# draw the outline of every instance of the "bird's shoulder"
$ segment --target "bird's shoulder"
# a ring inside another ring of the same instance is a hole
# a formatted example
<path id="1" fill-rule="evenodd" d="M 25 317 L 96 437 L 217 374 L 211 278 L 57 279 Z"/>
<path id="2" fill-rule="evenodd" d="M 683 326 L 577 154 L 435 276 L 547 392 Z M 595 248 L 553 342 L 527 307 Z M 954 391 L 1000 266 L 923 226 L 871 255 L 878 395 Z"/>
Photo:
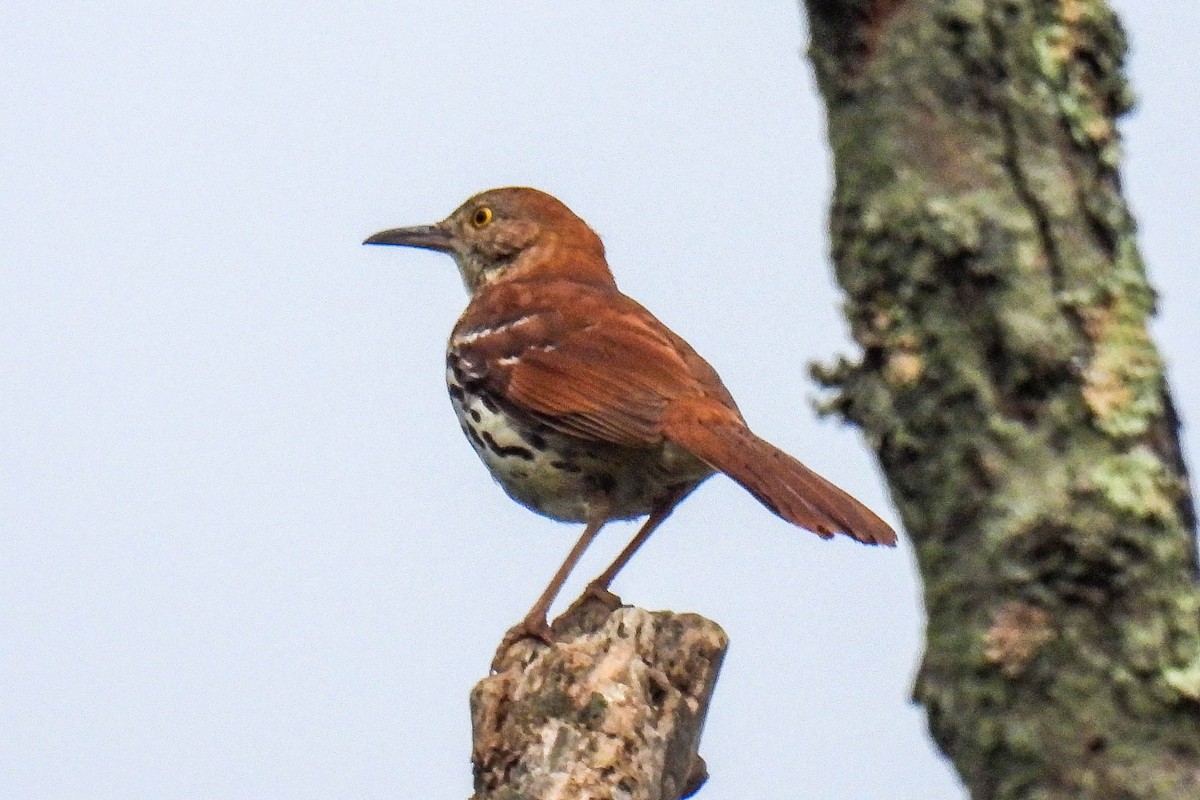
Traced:
<path id="1" fill-rule="evenodd" d="M 463 378 L 485 384 L 491 391 L 517 405 L 550 417 L 572 417 L 577 425 L 594 425 L 615 431 L 604 438 L 632 443 L 655 438 L 658 421 L 669 401 L 681 397 L 708 396 L 737 409 L 715 371 L 688 344 L 637 302 L 611 287 L 565 281 L 511 281 L 477 293 L 454 329 L 449 345 L 450 361 Z"/>
<path id="2" fill-rule="evenodd" d="M 600 338 L 612 343 L 624 341 L 626 349 L 635 350 L 657 347 L 662 349 L 661 356 L 671 361 L 680 339 L 635 301 L 611 287 L 565 280 L 507 281 L 487 287 L 474 296 L 453 330 L 450 341 L 451 348 L 481 349 L 511 356 L 524 349 L 546 349 L 551 342 L 557 349 L 586 345 Z"/>

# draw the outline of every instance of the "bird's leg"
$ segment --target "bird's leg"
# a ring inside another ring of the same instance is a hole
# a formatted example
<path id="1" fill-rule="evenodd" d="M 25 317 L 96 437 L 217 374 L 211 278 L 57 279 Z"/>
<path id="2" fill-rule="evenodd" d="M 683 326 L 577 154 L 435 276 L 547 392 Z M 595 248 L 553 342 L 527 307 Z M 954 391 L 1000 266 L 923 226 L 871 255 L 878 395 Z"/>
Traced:
<path id="1" fill-rule="evenodd" d="M 543 592 L 523 619 L 505 634 L 493 660 L 493 669 L 497 669 L 497 664 L 504 653 L 519 640 L 527 638 L 536 638 L 550 645 L 553 641 L 553 633 L 546 619 L 548 610 L 575 566 L 608 519 L 609 507 L 608 502 L 598 502 L 593 506 L 591 516 L 579 538 Z"/>
<path id="2" fill-rule="evenodd" d="M 518 627 L 523 627 L 531 634 L 548 642 L 550 637 L 550 630 L 546 620 L 548 610 L 572 571 L 607 519 L 602 515 L 589 521 L 576 543 L 543 592 Z"/>
<path id="3" fill-rule="evenodd" d="M 608 567 L 588 585 L 573 606 L 578 605 L 590 597 L 614 608 L 620 605 L 620 599 L 608 589 L 610 585 L 620 571 L 656 529 L 683 499 L 696 485 L 683 485 L 675 488 L 655 506 L 638 532 Z"/>

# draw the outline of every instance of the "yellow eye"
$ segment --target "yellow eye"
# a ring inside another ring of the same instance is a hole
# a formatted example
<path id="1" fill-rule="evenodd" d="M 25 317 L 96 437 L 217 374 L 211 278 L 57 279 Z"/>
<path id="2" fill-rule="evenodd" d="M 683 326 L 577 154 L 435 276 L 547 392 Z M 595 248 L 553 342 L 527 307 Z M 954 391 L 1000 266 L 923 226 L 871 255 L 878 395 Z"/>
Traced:
<path id="1" fill-rule="evenodd" d="M 493 212 L 489 207 L 483 206 L 474 211 L 471 220 L 472 225 L 477 228 L 482 228 L 489 224 L 493 218 Z"/>

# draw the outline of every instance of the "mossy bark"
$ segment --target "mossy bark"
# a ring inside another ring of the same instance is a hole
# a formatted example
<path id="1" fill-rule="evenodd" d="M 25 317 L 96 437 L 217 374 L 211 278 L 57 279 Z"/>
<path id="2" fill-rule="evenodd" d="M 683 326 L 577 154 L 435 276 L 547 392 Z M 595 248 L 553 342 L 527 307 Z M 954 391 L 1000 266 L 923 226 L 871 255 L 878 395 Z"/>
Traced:
<path id="1" fill-rule="evenodd" d="M 828 407 L 860 425 L 879 458 L 920 565 L 928 620 L 926 651 L 914 692 L 927 711 L 930 730 L 976 799 L 1200 798 L 1200 613 L 1193 511 L 1163 364 L 1146 328 L 1155 307 L 1118 180 L 1119 142 L 1114 120 L 1132 104 L 1121 69 L 1126 39 L 1111 9 L 1097 0 L 805 0 L 812 37 L 811 56 L 827 106 L 836 177 L 832 216 L 833 257 L 861 359 L 814 370 L 837 394 Z"/>

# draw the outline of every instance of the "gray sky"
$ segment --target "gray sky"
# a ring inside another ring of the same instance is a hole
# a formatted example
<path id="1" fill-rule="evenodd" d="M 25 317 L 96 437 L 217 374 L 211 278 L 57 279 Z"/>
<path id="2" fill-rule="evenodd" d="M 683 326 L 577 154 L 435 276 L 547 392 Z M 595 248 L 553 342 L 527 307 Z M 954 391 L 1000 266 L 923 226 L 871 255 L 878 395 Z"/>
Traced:
<path id="1" fill-rule="evenodd" d="M 850 351 L 826 255 L 825 213 L 830 167 L 796 5 L 779 3 L 517 3 L 502 14 L 472 2 L 10 4 L 0 12 L 1 180 L 0 360 L 0 796 L 8 798 L 461 798 L 470 794 L 468 696 L 503 632 L 524 613 L 578 532 L 517 507 L 493 484 L 455 425 L 442 380 L 444 339 L 466 300 L 451 261 L 438 255 L 358 245 L 381 227 L 438 220 L 474 191 L 523 183 L 557 194 L 602 233 L 620 284 L 694 344 L 720 371 L 756 430 L 896 520 L 857 431 L 813 418 L 805 363 Z M 920 651 L 922 616 L 911 553 L 823 541 L 785 525 L 725 478 L 715 478 L 682 506 L 618 580 L 615 590 L 640 607 L 696 611 L 720 622 L 733 638 L 701 749 L 714 776 L 702 796 L 946 800 L 963 796 L 907 698 Z M 1141 224 L 1143 251 L 1164 301 L 1155 327 L 1186 423 L 1200 420 L 1200 355 L 1196 332 L 1197 43 L 1200 9 L 1194 2 L 1123 3 L 1141 109 L 1124 122 L 1127 189 Z M 633 529 L 612 525 L 566 593 L 600 570 Z M 1190 427 L 1186 444 L 1195 466 L 1200 440 Z"/>

